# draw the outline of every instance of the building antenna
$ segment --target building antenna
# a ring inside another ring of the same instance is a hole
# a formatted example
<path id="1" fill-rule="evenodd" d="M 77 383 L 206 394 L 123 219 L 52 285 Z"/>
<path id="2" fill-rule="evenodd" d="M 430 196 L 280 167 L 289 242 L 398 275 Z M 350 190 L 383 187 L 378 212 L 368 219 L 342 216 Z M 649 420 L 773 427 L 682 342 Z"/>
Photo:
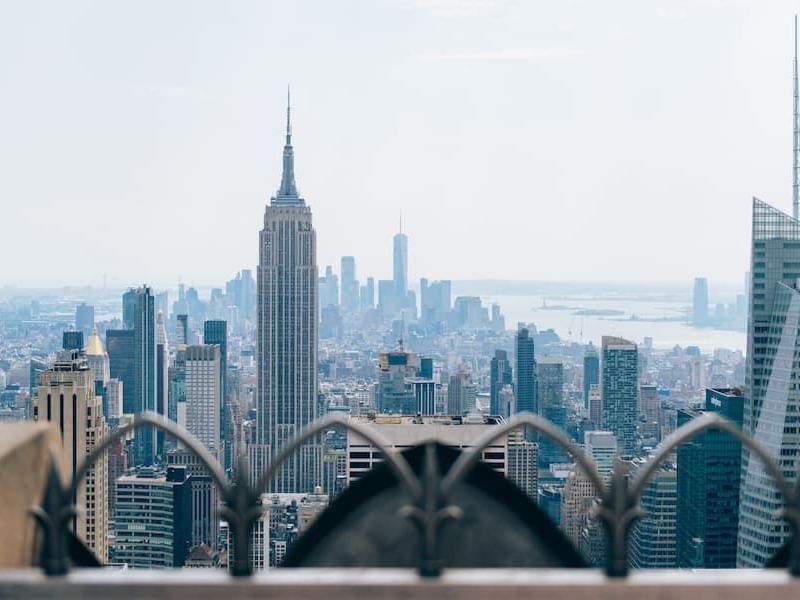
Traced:
<path id="1" fill-rule="evenodd" d="M 793 218 L 797 220 L 800 209 L 800 129 L 798 105 L 798 66 L 797 43 L 798 32 L 797 31 L 797 16 L 795 13 L 794 20 L 794 48 L 793 71 L 793 191 L 792 198 Z"/>

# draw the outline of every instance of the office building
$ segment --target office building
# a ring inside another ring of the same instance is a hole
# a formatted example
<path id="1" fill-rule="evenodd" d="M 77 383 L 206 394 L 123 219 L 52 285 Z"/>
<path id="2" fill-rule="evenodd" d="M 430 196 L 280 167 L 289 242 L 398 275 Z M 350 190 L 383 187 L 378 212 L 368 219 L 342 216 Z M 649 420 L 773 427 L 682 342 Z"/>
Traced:
<path id="1" fill-rule="evenodd" d="M 589 420 L 592 426 L 597 429 L 601 428 L 603 423 L 602 412 L 602 392 L 600 384 L 592 384 L 589 389 Z"/>
<path id="2" fill-rule="evenodd" d="M 677 508 L 676 559 L 678 568 L 736 568 L 736 561 L 741 471 L 741 443 L 731 436 L 718 430 L 708 430 L 677 449 Z M 704 410 L 688 408 L 678 409 L 677 422 L 679 427 L 708 412 L 717 413 L 741 427 L 744 398 L 740 389 L 707 389 Z"/>
<path id="3" fill-rule="evenodd" d="M 617 438 L 620 448 L 625 456 L 633 456 L 637 450 L 636 435 L 636 426 L 638 407 L 638 351 L 636 345 L 622 338 L 602 336 L 602 428 L 612 432 Z"/>
<path id="4" fill-rule="evenodd" d="M 169 349 L 163 313 L 158 312 L 156 317 L 155 336 L 156 348 L 155 352 L 156 362 L 156 389 L 155 411 L 161 415 L 168 416 L 169 364 Z M 157 457 L 163 457 L 166 447 L 174 446 L 174 441 L 161 431 L 156 431 L 156 453 Z"/>
<path id="5" fill-rule="evenodd" d="M 356 276 L 356 271 L 355 258 L 352 256 L 345 256 L 341 258 L 341 306 L 344 314 L 352 314 L 357 312 L 359 307 L 359 285 Z"/>
<path id="6" fill-rule="evenodd" d="M 390 451 L 397 452 L 433 440 L 456 449 L 465 450 L 473 446 L 477 439 L 496 426 L 499 420 L 488 416 L 472 415 L 468 417 L 452 416 L 421 416 L 379 415 L 373 418 L 352 418 L 355 422 L 371 430 L 388 444 Z M 380 452 L 368 442 L 353 432 L 347 431 L 347 480 L 349 484 L 362 477 L 383 460 Z M 483 451 L 482 458 L 483 462 L 503 475 L 508 477 L 508 448 L 509 440 L 515 444 L 519 439 L 512 431 L 507 437 L 495 441 Z M 529 462 L 537 459 L 529 455 L 525 460 Z M 530 453 L 535 446 L 525 446 Z M 518 472 L 524 473 L 525 469 L 521 465 Z M 530 487 L 530 482 L 522 484 Z"/>
<path id="7" fill-rule="evenodd" d="M 212 548 L 216 548 L 218 543 L 219 523 L 219 491 L 206 467 L 191 450 L 183 448 L 176 448 L 167 452 L 166 459 L 168 465 L 185 469 L 190 498 L 189 503 L 189 525 L 188 544 L 190 548 L 205 544 Z"/>
<path id="8" fill-rule="evenodd" d="M 633 526 L 630 541 L 630 564 L 634 569 L 674 568 L 676 564 L 676 521 L 677 499 L 677 472 L 672 464 L 656 469 L 644 489 L 641 500 L 641 507 L 645 515 Z M 643 461 L 637 458 L 634 462 L 633 471 L 641 465 Z"/>
<path id="9" fill-rule="evenodd" d="M 491 415 L 511 416 L 505 412 L 507 407 L 501 405 L 500 398 L 500 393 L 503 388 L 508 385 L 513 385 L 513 375 L 511 363 L 505 350 L 496 350 L 494 356 L 490 362 L 490 404 L 489 411 Z"/>
<path id="10" fill-rule="evenodd" d="M 116 511 L 114 561 L 132 568 L 168 568 L 181 566 L 189 551 L 191 508 L 189 483 L 185 467 L 169 467 L 165 473 L 153 467 L 139 467 L 135 474 L 120 477 L 116 484 Z"/>
<path id="11" fill-rule="evenodd" d="M 475 411 L 475 405 L 477 390 L 470 372 L 464 368 L 460 368 L 456 373 L 452 374 L 449 380 L 448 387 L 447 407 L 446 411 L 449 416 L 465 415 Z"/>
<path id="12" fill-rule="evenodd" d="M 600 365 L 599 356 L 593 345 L 590 343 L 584 355 L 583 364 L 583 397 L 585 409 L 589 409 L 589 392 L 592 385 L 599 384 Z M 599 426 L 601 424 L 595 423 Z"/>
<path id="13" fill-rule="evenodd" d="M 800 323 L 800 292 L 797 287 L 800 270 L 800 222 L 757 199 L 753 199 L 750 313 L 746 359 L 743 429 L 765 448 L 778 463 L 785 477 L 792 482 L 798 475 L 796 457 L 800 450 L 800 433 L 796 421 L 800 406 L 800 388 L 797 369 L 789 367 L 798 363 L 798 334 Z M 738 567 L 762 567 L 792 534 L 789 525 L 779 514 L 783 506 L 783 500 L 770 477 L 765 473 L 759 460 L 750 460 L 750 453 L 743 447 L 737 562 Z"/>
<path id="14" fill-rule="evenodd" d="M 53 366 L 40 374 L 37 395 L 33 402 L 33 420 L 57 423 L 62 442 L 60 450 L 61 467 L 66 478 L 71 478 L 81 465 L 86 455 L 92 451 L 97 443 L 107 435 L 107 429 L 100 399 L 95 395 L 94 375 L 85 357 L 77 350 L 60 352 Z M 101 458 L 88 471 L 87 475 L 78 488 L 76 502 L 80 509 L 72 519 L 72 529 L 95 554 L 102 563 L 108 560 L 107 540 L 108 534 L 108 472 L 107 461 Z"/>
<path id="15" fill-rule="evenodd" d="M 704 326 L 709 324 L 708 304 L 709 306 L 707 279 L 697 277 L 694 282 L 692 316 L 692 323 L 696 326 Z"/>
<path id="16" fill-rule="evenodd" d="M 393 289 L 395 296 L 395 310 L 401 310 L 406 307 L 408 290 L 408 241 L 407 237 L 402 231 L 402 219 L 401 221 L 400 230 L 393 238 Z"/>
<path id="17" fill-rule="evenodd" d="M 82 331 L 64 331 L 62 334 L 62 350 L 82 350 L 84 346 L 84 336 Z"/>
<path id="18" fill-rule="evenodd" d="M 185 351 L 185 385 L 186 429 L 200 440 L 213 454 L 218 455 L 220 450 L 220 411 L 221 407 L 220 348 L 216 345 L 189 345 Z"/>
<path id="19" fill-rule="evenodd" d="M 316 235 L 313 227 L 311 210 L 296 188 L 289 108 L 287 106 L 287 123 L 286 140 L 283 152 L 283 170 L 280 188 L 265 210 L 264 225 L 259 238 L 257 346 L 257 410 L 256 447 L 251 449 L 254 473 L 262 473 L 271 457 L 300 431 L 318 417 L 317 387 L 318 365 L 318 279 L 316 257 Z M 292 455 L 271 484 L 271 492 L 311 492 L 320 480 L 321 446 L 317 441 L 310 441 Z"/>
<path id="20" fill-rule="evenodd" d="M 534 354 L 534 342 L 527 328 L 520 328 L 517 333 L 515 342 L 516 354 L 516 367 L 515 371 L 516 385 L 516 412 L 529 412 L 535 414 L 539 411 L 536 398 L 536 364 Z"/>
<path id="21" fill-rule="evenodd" d="M 536 378 L 537 400 L 540 415 L 562 430 L 566 431 L 566 405 L 564 399 L 564 378 L 563 361 L 559 358 L 545 356 L 538 359 L 536 365 Z M 554 463 L 561 463 L 567 461 L 567 456 L 563 450 L 549 439 L 541 438 L 539 442 L 539 457 L 540 465 L 544 466 Z"/>
<path id="22" fill-rule="evenodd" d="M 176 344 L 178 347 L 188 345 L 189 343 L 188 314 L 178 314 L 176 317 Z"/>
<path id="23" fill-rule="evenodd" d="M 219 349 L 220 410 L 220 458 L 223 465 L 226 469 L 233 468 L 234 458 L 232 454 L 233 432 L 231 426 L 230 410 L 227 402 L 228 394 L 227 374 L 228 368 L 227 356 L 228 352 L 227 347 L 227 322 L 223 320 L 207 320 L 204 324 L 203 344 L 208 345 L 217 345 Z"/>
<path id="24" fill-rule="evenodd" d="M 130 411 L 134 414 L 147 411 L 155 412 L 157 407 L 156 402 L 157 365 L 156 354 L 156 320 L 154 296 L 150 287 L 142 286 L 125 293 L 123 297 L 124 320 L 127 326 L 132 325 L 133 333 L 133 348 L 134 370 L 132 407 Z M 153 464 L 157 455 L 156 436 L 153 428 L 145 427 L 135 432 L 134 447 L 134 461 L 136 466 Z M 127 394 L 127 383 L 123 378 L 123 394 Z"/>
<path id="25" fill-rule="evenodd" d="M 604 431 L 586 431 L 584 434 L 584 448 L 586 453 L 593 458 L 598 473 L 604 478 L 608 478 L 613 471 L 614 467 L 615 461 L 619 453 L 617 440 L 612 432 Z"/>
<path id="26" fill-rule="evenodd" d="M 94 306 L 85 303 L 81 303 L 76 306 L 75 319 L 75 330 L 81 332 L 86 340 L 88 339 L 94 329 L 95 321 L 95 313 Z"/>

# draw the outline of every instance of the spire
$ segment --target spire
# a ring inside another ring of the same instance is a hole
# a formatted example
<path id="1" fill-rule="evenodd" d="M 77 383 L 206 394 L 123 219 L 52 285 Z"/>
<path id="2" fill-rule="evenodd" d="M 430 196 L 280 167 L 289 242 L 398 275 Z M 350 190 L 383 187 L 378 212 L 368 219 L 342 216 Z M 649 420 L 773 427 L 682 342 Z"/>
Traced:
<path id="1" fill-rule="evenodd" d="M 299 197 L 295 182 L 294 171 L 294 158 L 293 149 L 291 141 L 291 118 L 290 95 L 290 89 L 287 87 L 287 111 L 286 134 L 286 139 L 283 151 L 283 168 L 281 184 L 276 196 L 275 200 L 279 201 L 302 201 Z"/>
<path id="2" fill-rule="evenodd" d="M 106 354 L 100 337 L 96 325 L 94 325 L 91 337 L 85 349 L 85 353 L 90 356 L 101 356 Z"/>
<path id="3" fill-rule="evenodd" d="M 290 106 L 291 102 L 290 101 L 290 88 L 291 87 L 287 86 L 287 112 L 286 135 L 286 146 L 291 146 L 291 127 Z"/>
<path id="4" fill-rule="evenodd" d="M 794 219 L 798 219 L 798 213 L 800 210 L 800 126 L 798 110 L 798 69 L 797 38 L 798 34 L 797 27 L 797 15 L 794 16 L 794 49 L 793 72 L 793 173 L 792 214 Z"/>

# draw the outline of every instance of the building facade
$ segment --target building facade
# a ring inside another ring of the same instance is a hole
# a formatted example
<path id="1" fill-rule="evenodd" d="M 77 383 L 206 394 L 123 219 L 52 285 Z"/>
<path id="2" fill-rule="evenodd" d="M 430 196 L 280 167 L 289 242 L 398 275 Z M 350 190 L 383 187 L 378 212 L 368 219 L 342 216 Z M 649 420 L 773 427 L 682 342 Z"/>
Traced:
<path id="1" fill-rule="evenodd" d="M 627 456 L 633 456 L 637 450 L 636 435 L 636 426 L 638 410 L 638 350 L 636 345 L 625 339 L 603 335 L 602 343 L 602 428 L 611 432 L 616 436 L 622 452 Z"/>
<path id="2" fill-rule="evenodd" d="M 317 386 L 318 368 L 318 276 L 316 260 L 316 235 L 313 227 L 311 210 L 296 188 L 294 173 L 294 156 L 291 138 L 290 112 L 287 106 L 287 129 L 283 157 L 283 170 L 280 188 L 265 210 L 264 225 L 259 237 L 259 262 L 257 274 L 257 414 L 256 447 L 251 450 L 254 474 L 263 472 L 272 456 L 302 429 L 318 417 Z M 272 492 L 311 492 L 319 482 L 322 450 L 321 444 L 315 440 L 306 444 L 289 458 L 271 485 Z"/>

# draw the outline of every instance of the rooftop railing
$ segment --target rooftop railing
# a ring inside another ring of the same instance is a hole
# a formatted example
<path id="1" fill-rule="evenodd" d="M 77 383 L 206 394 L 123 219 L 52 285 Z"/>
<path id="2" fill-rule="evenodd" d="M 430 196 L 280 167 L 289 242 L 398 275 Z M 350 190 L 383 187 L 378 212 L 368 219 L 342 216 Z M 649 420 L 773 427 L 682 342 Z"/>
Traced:
<path id="1" fill-rule="evenodd" d="M 630 578 L 629 543 L 633 524 L 643 516 L 641 497 L 651 477 L 679 446 L 710 430 L 723 431 L 746 447 L 773 480 L 784 501 L 783 518 L 787 520 L 793 533 L 788 545 L 788 575 L 768 580 L 786 582 L 800 574 L 800 492 L 799 484 L 788 481 L 768 451 L 733 423 L 715 413 L 707 413 L 682 426 L 665 439 L 633 474 L 628 473 L 624 462 L 618 460 L 609 478 L 600 476 L 593 460 L 559 428 L 539 416 L 524 413 L 490 429 L 456 459 L 448 471 L 440 472 L 433 442 L 426 443 L 423 467 L 418 475 L 402 454 L 391 450 L 391 445 L 376 431 L 340 415 L 329 415 L 306 428 L 275 455 L 262 474 L 254 481 L 250 480 L 248 467 L 243 456 L 233 480 L 229 481 L 220 464 L 197 438 L 173 422 L 153 413 L 142 413 L 98 443 L 66 485 L 58 473 L 57 460 L 53 460 L 43 502 L 33 510 L 41 531 L 41 556 L 39 565 L 46 576 L 59 577 L 69 574 L 71 567 L 69 549 L 70 523 L 78 508 L 74 502 L 79 486 L 89 470 L 115 442 L 144 427 L 153 427 L 175 437 L 204 464 L 220 492 L 221 502 L 220 516 L 229 523 L 234 558 L 229 572 L 233 580 L 241 581 L 254 576 L 251 562 L 251 530 L 262 511 L 261 496 L 287 459 L 305 443 L 331 428 L 346 429 L 365 440 L 382 453 L 385 462 L 404 494 L 404 504 L 398 513 L 414 525 L 417 537 L 416 581 L 450 581 L 441 550 L 444 523 L 459 521 L 465 513 L 455 492 L 480 461 L 484 450 L 514 430 L 524 427 L 551 441 L 567 452 L 597 491 L 596 517 L 602 524 L 606 538 L 604 576 L 616 581 Z M 266 574 L 277 582 L 292 580 L 283 569 Z M 22 586 L 27 579 L 2 576 L 0 580 L 0 598 L 5 580 Z M 476 577 L 485 583 L 496 577 L 475 569 Z M 404 578 L 393 583 L 390 576 L 388 582 L 403 587 Z M 264 573 L 255 576 L 263 584 Z M 105 578 L 120 573 L 106 573 Z"/>

